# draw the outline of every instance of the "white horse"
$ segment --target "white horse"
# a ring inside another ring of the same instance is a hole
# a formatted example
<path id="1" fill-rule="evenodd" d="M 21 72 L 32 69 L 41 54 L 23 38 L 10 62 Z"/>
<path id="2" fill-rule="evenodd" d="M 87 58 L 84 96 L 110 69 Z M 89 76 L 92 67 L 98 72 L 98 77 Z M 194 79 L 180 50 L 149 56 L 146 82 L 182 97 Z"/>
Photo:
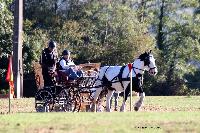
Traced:
<path id="1" fill-rule="evenodd" d="M 100 69 L 95 83 L 96 91 L 94 96 L 93 103 L 91 107 L 91 111 L 96 111 L 96 107 L 98 96 L 99 98 L 101 92 L 106 89 L 107 93 L 106 102 L 106 111 L 108 112 L 112 111 L 110 109 L 110 100 L 112 96 L 114 91 L 120 92 L 124 92 L 124 88 L 125 90 L 125 99 L 121 106 L 120 111 L 125 111 L 125 106 L 127 98 L 130 92 L 130 71 L 128 65 L 124 66 L 105 66 Z M 142 87 L 143 81 L 143 76 L 145 69 L 147 72 L 148 70 L 150 75 L 156 75 L 157 73 L 157 68 L 155 62 L 155 60 L 153 56 L 150 50 L 150 52 L 146 52 L 140 55 L 138 59 L 135 60 L 132 64 L 132 82 L 133 80 L 132 86 L 134 87 L 131 89 L 139 93 L 139 100 L 135 103 L 134 110 L 137 111 L 139 110 L 143 103 L 143 101 L 145 96 L 145 92 L 144 92 Z M 100 103 L 97 108 L 97 111 L 102 111 L 100 110 L 101 106 Z"/>

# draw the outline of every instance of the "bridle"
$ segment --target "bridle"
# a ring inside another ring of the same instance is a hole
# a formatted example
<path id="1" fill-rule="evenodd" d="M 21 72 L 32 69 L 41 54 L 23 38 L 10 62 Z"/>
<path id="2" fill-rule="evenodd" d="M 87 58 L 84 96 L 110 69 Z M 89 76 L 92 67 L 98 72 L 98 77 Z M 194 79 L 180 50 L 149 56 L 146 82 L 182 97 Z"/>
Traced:
<path id="1" fill-rule="evenodd" d="M 136 74 L 135 69 L 140 70 L 144 72 L 146 70 L 144 69 L 139 68 L 135 67 L 134 68 L 134 63 L 132 63 L 132 68 L 135 74 L 137 75 L 137 72 Z M 150 62 L 148 62 L 147 65 L 144 66 L 148 66 L 149 67 L 149 71 L 157 68 L 156 66 L 151 68 L 149 65 L 150 65 Z M 146 59 L 147 57 L 149 61 L 150 59 L 149 58 L 153 56 L 147 56 Z M 147 59 L 142 60 L 144 61 L 144 65 L 145 64 L 145 62 Z M 138 57 L 138 59 L 139 59 L 139 58 Z"/>

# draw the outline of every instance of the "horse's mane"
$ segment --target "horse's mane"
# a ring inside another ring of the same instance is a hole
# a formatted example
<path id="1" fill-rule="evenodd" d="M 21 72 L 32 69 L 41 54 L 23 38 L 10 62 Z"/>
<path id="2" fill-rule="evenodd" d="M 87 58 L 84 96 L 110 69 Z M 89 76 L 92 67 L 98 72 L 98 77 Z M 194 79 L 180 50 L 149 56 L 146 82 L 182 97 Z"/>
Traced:
<path id="1" fill-rule="evenodd" d="M 146 51 L 145 53 L 141 54 L 138 59 L 141 59 L 139 60 L 144 61 L 146 57 L 150 56 L 149 55 Z"/>

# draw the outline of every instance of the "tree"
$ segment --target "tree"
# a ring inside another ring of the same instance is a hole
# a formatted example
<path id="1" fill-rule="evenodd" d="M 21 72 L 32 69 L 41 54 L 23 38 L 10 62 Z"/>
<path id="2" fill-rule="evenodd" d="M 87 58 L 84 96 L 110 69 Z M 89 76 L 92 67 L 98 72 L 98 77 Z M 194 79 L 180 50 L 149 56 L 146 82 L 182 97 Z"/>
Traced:
<path id="1" fill-rule="evenodd" d="M 35 29 L 31 28 L 32 24 L 31 21 L 27 20 L 25 21 L 24 22 L 24 32 L 25 32 L 23 36 L 24 37 L 23 44 L 23 62 L 24 72 L 25 74 L 33 71 L 33 62 L 38 62 L 43 48 L 47 47 L 47 46 L 49 39 L 48 35 L 46 35 L 45 31 L 40 29 Z"/>
<path id="2" fill-rule="evenodd" d="M 166 80 L 167 85 L 167 90 L 169 95 L 174 94 L 178 90 L 179 90 L 181 86 L 185 82 L 181 82 L 181 85 L 177 86 L 176 84 L 178 81 L 176 80 L 184 80 L 184 75 L 194 71 L 195 70 L 193 66 L 188 64 L 192 60 L 199 60 L 199 54 L 200 50 L 199 39 L 200 29 L 197 23 L 193 21 L 193 14 L 189 14 L 189 10 L 188 7 L 193 7 L 193 9 L 197 7 L 198 3 L 194 1 L 167 1 L 162 0 L 161 3 L 157 3 L 160 9 L 155 12 L 155 17 L 158 19 L 154 19 L 153 23 L 157 25 L 157 44 L 159 51 L 160 49 L 160 54 L 159 67 L 162 73 L 159 73 L 160 80 Z"/>
<path id="3" fill-rule="evenodd" d="M 146 25 L 145 23 L 140 23 L 137 18 L 136 13 L 129 6 L 120 4 L 119 2 L 104 2 L 94 1 L 87 6 L 86 6 L 85 10 L 85 14 L 86 14 L 84 19 L 80 19 L 79 23 L 84 23 L 84 25 L 87 25 L 85 19 L 89 20 L 92 24 L 85 28 L 88 32 L 88 33 L 91 39 L 91 44 L 97 46 L 101 47 L 99 55 L 97 55 L 97 59 L 99 58 L 103 64 L 118 64 L 127 63 L 127 61 L 131 62 L 138 54 L 143 52 L 149 48 L 153 46 L 154 41 L 152 37 L 148 35 Z M 90 31 L 87 30 L 90 29 Z"/>
<path id="4" fill-rule="evenodd" d="M 11 54 L 12 44 L 12 36 L 13 30 L 12 32 L 13 22 L 13 16 L 10 10 L 9 9 L 9 5 L 11 4 L 12 0 L 1 0 L 0 3 L 0 47 L 1 45 L 0 50 L 0 57 L 5 56 L 7 54 Z"/>

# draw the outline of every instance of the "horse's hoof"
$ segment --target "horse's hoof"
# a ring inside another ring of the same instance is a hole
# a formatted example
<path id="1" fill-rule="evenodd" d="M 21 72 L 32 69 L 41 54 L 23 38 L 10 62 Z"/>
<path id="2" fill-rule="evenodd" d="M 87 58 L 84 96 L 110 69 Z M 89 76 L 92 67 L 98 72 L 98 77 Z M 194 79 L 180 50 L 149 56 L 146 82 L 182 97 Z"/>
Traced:
<path id="1" fill-rule="evenodd" d="M 96 112 L 96 108 L 95 110 L 96 106 L 94 105 L 92 105 L 90 109 L 89 108 L 90 112 Z"/>
<path id="2" fill-rule="evenodd" d="M 106 109 L 106 112 L 112 112 L 111 109 Z"/>
<path id="3" fill-rule="evenodd" d="M 137 111 L 140 109 L 138 107 L 134 107 L 134 110 Z"/>
<path id="4" fill-rule="evenodd" d="M 120 108 L 120 112 L 125 112 L 125 109 Z"/>
<path id="5" fill-rule="evenodd" d="M 103 112 L 103 109 L 102 108 L 98 108 L 97 111 L 98 112 Z"/>

